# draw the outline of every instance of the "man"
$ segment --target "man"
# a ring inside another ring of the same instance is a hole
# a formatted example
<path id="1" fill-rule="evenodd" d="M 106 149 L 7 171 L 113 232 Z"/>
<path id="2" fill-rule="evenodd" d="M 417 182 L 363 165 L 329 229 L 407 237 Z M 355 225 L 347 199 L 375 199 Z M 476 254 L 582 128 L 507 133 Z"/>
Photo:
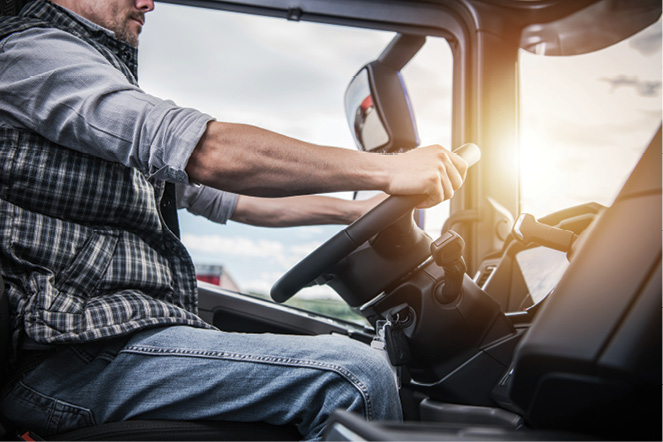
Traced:
<path id="1" fill-rule="evenodd" d="M 191 259 L 177 237 L 174 185 L 200 185 L 253 197 L 282 197 L 347 190 L 379 190 L 389 194 L 425 194 L 424 208 L 450 198 L 465 178 L 466 162 L 439 146 L 429 146 L 399 155 L 376 155 L 302 142 L 257 127 L 216 121 L 207 115 L 146 94 L 136 86 L 136 47 L 146 14 L 154 8 L 152 0 L 59 0 L 29 2 L 18 16 L 0 20 L 0 255 L 5 286 L 11 306 L 15 371 L 0 399 L 0 412 L 13 421 L 46 436 L 100 423 L 133 419 L 262 421 L 274 424 L 295 424 L 306 439 L 320 438 L 327 417 L 335 408 L 349 409 L 369 419 L 400 420 L 400 404 L 389 365 L 363 345 L 345 338 L 236 334 L 220 332 L 197 318 L 196 281 Z"/>

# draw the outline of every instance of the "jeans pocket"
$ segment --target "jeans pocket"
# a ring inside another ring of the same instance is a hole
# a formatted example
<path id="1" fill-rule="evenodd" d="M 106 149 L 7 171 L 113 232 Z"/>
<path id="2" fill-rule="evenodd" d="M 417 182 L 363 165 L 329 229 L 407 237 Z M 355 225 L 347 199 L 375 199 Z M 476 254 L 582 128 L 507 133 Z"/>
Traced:
<path id="1" fill-rule="evenodd" d="M 40 436 L 48 438 L 64 432 L 95 425 L 95 421 L 91 410 L 40 393 L 19 381 L 0 401 L 0 412 L 20 429 L 29 430 Z"/>

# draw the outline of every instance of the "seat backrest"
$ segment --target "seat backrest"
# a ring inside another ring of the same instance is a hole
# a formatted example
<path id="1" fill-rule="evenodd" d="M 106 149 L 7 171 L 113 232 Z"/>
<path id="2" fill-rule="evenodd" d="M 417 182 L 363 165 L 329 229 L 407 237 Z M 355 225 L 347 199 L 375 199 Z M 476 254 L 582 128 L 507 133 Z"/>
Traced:
<path id="1" fill-rule="evenodd" d="M 661 158 L 662 135 L 660 129 L 612 206 L 603 212 L 579 245 L 564 276 L 540 312 L 516 352 L 511 379 L 510 398 L 524 413 L 525 420 L 534 428 L 553 428 L 593 434 L 601 439 L 661 440 L 661 404 L 658 397 L 658 384 L 661 372 Z"/>
<path id="2" fill-rule="evenodd" d="M 0 274 L 0 392 L 9 375 L 9 364 L 10 340 L 9 342 L 10 329 L 9 306 L 8 297 L 6 293 L 2 276 Z M 8 430 L 5 420 L 0 415 L 0 440 L 7 440 Z"/>

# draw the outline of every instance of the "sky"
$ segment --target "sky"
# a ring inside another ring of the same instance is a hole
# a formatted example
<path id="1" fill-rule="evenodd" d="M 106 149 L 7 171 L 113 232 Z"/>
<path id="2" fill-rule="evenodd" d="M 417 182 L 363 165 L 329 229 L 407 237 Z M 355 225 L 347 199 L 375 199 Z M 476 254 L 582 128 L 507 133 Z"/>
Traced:
<path id="1" fill-rule="evenodd" d="M 205 112 L 222 121 L 252 124 L 314 143 L 355 148 L 344 115 L 343 96 L 349 80 L 366 63 L 376 58 L 394 35 L 390 33 L 329 26 L 159 3 L 149 15 L 140 39 L 139 82 L 146 92 Z M 532 192 L 523 192 L 523 205 L 537 217 L 579 201 L 603 199 L 608 205 L 628 164 L 633 164 L 661 118 L 661 31 L 659 26 L 606 54 L 560 58 L 546 58 L 522 53 L 523 88 L 521 149 L 524 168 L 523 182 Z M 277 229 L 256 228 L 231 222 L 222 227 L 180 210 L 182 238 L 197 264 L 222 264 L 243 290 L 267 293 L 271 286 L 284 272 L 341 228 L 335 225 Z M 423 145 L 434 143 L 449 146 L 451 138 L 451 53 L 445 40 L 431 39 L 403 72 L 414 106 Z M 449 207 L 444 203 L 431 212 L 429 232 L 436 237 Z M 331 290 L 324 286 L 305 290 L 305 296 L 330 295 Z M 601 166 L 588 175 L 578 171 L 590 161 L 600 161 Z M 573 179 L 560 179 L 561 170 L 573 174 Z M 621 131 L 625 125 L 638 130 Z M 351 198 L 346 192 L 339 197 Z"/>

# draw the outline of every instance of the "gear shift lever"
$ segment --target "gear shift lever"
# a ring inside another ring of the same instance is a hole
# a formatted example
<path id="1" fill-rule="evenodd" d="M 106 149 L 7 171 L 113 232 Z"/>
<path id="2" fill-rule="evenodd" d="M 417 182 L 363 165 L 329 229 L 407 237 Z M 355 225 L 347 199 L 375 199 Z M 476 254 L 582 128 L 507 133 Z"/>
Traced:
<path id="1" fill-rule="evenodd" d="M 466 264 L 462 255 L 465 245 L 464 241 L 460 235 L 450 229 L 431 244 L 431 252 L 434 259 L 437 264 L 445 269 L 445 279 L 444 283 L 438 286 L 435 291 L 435 295 L 438 301 L 444 304 L 452 303 L 462 291 L 462 285 L 466 269 Z"/>

